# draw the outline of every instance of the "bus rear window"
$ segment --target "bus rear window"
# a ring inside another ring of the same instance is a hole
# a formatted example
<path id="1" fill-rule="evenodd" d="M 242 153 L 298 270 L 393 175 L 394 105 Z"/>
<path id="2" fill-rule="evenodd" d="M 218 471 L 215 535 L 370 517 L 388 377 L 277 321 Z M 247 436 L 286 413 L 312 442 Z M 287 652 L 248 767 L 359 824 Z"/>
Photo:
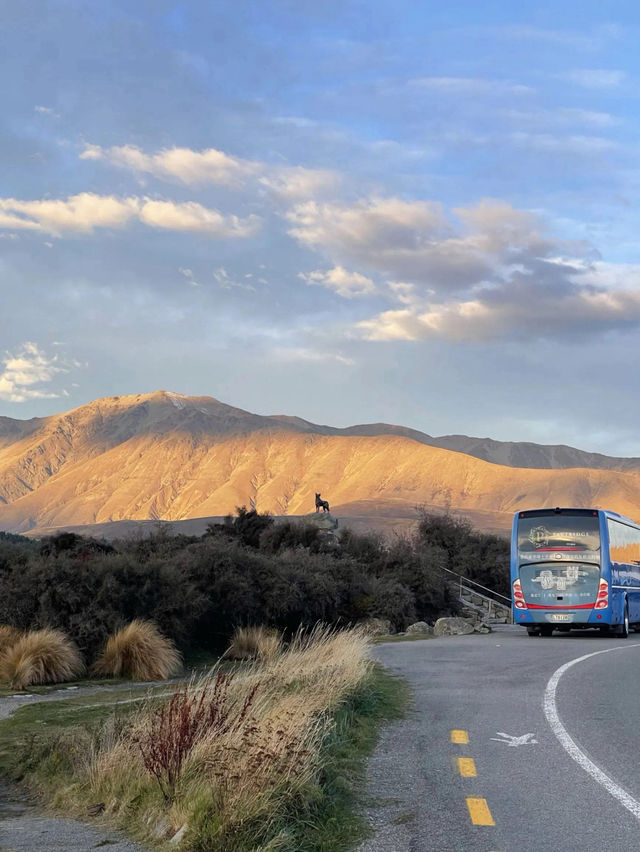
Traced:
<path id="1" fill-rule="evenodd" d="M 541 554 L 552 552 L 566 552 L 570 554 L 599 551 L 600 545 L 599 516 L 591 512 L 565 511 L 558 513 L 552 511 L 547 514 L 538 511 L 530 513 L 522 512 L 518 519 L 518 551 L 523 554 Z"/>

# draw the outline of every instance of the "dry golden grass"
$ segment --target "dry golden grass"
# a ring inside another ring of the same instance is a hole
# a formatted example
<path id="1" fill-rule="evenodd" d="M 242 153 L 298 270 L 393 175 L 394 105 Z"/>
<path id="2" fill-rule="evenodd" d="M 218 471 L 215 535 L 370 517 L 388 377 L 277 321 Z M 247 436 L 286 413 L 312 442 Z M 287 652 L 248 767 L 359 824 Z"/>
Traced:
<path id="1" fill-rule="evenodd" d="M 105 647 L 93 668 L 96 675 L 110 677 L 129 677 L 135 680 L 145 681 L 164 680 L 177 673 L 181 667 L 181 658 L 172 641 L 162 635 L 153 622 L 136 619 L 112 635 L 108 640 Z"/>
<path id="2" fill-rule="evenodd" d="M 71 803 L 81 798 L 104 802 L 106 813 L 130 825 L 132 818 L 138 831 L 146 833 L 149 825 L 163 824 L 167 838 L 183 826 L 200 839 L 198 848 L 223 849 L 246 848 L 226 843 L 251 825 L 277 820 L 301 791 L 317 781 L 322 743 L 332 727 L 332 713 L 352 695 L 369 673 L 368 637 L 359 628 L 337 632 L 320 627 L 308 633 L 299 633 L 288 648 L 269 660 L 257 660 L 248 670 L 229 675 L 215 670 L 177 690 L 172 700 L 160 706 L 152 701 L 138 711 L 126 728 L 114 736 L 112 728 L 105 733 L 89 764 L 78 765 L 78 783 L 69 792 Z"/>
<path id="3" fill-rule="evenodd" d="M 282 637 L 276 630 L 260 626 L 236 627 L 230 646 L 225 655 L 228 659 L 240 661 L 245 660 L 261 660 L 266 661 L 275 659 L 282 650 Z"/>
<path id="4" fill-rule="evenodd" d="M 23 631 L 19 630 L 19 629 L 9 625 L 0 625 L 0 656 L 20 639 L 23 635 Z"/>
<path id="5" fill-rule="evenodd" d="M 0 658 L 0 680 L 7 682 L 12 688 L 23 689 L 30 685 L 61 682 L 73 680 L 84 672 L 85 666 L 77 647 L 64 633 L 58 630 L 48 628 L 26 633 L 13 644 L 7 648 Z"/>

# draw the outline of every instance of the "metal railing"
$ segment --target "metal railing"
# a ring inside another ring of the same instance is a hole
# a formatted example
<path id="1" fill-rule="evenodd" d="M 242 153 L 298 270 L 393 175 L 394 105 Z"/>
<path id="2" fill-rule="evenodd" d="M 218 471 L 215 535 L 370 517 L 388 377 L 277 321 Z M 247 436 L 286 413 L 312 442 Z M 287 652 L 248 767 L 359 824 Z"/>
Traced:
<path id="1" fill-rule="evenodd" d="M 457 586 L 459 599 L 468 606 L 486 612 L 487 616 L 493 617 L 499 613 L 501 617 L 506 617 L 510 621 L 512 620 L 511 599 L 500 593 L 449 569 L 443 568 L 445 576 L 452 584 Z M 480 598 L 487 603 L 486 609 L 481 606 L 476 606 L 472 602 L 465 600 L 465 592 L 467 596 L 474 595 Z"/>
<path id="2" fill-rule="evenodd" d="M 443 568 L 443 570 L 446 574 L 451 575 L 462 585 L 471 585 L 483 590 L 484 592 L 488 592 L 490 595 L 484 595 L 485 597 L 492 596 L 499 598 L 503 601 L 505 606 L 511 606 L 511 598 L 495 591 L 476 582 L 447 568 Z"/>

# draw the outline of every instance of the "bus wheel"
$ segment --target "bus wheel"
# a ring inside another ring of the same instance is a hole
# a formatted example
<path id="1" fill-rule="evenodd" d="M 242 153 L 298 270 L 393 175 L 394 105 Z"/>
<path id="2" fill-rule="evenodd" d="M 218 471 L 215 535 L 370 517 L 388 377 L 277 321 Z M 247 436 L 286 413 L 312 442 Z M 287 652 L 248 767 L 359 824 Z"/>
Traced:
<path id="1" fill-rule="evenodd" d="M 541 636 L 545 637 L 549 637 L 552 635 L 553 631 L 553 627 L 550 625 L 542 625 L 540 628 L 540 632 Z"/>
<path id="2" fill-rule="evenodd" d="M 620 626 L 618 631 L 618 635 L 622 638 L 628 638 L 629 634 L 629 619 L 628 602 L 625 603 L 623 622 Z"/>
<path id="3" fill-rule="evenodd" d="M 527 632 L 528 636 L 535 637 L 539 635 L 540 635 L 539 630 L 538 628 L 534 627 L 530 628 L 527 628 Z"/>

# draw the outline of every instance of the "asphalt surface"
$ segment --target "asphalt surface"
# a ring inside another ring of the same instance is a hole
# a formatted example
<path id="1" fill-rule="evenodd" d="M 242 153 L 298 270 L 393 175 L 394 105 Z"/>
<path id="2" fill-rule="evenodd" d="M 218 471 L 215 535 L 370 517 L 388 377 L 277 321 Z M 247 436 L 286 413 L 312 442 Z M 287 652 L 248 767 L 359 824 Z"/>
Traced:
<path id="1" fill-rule="evenodd" d="M 376 646 L 375 655 L 391 671 L 406 678 L 413 688 L 413 706 L 407 718 L 388 727 L 368 768 L 368 817 L 375 832 L 360 852 L 524 852 L 640 849 L 640 638 L 633 634 L 626 640 L 576 633 L 530 638 L 522 628 L 508 626 L 487 635 L 475 635 Z M 607 650 L 578 662 L 559 675 L 555 697 L 550 694 L 549 680 L 560 667 L 573 659 Z M 558 738 L 574 742 L 574 759 Z M 473 817 L 495 825 L 473 824 Z M 460 770 L 477 774 L 464 777 Z"/>

